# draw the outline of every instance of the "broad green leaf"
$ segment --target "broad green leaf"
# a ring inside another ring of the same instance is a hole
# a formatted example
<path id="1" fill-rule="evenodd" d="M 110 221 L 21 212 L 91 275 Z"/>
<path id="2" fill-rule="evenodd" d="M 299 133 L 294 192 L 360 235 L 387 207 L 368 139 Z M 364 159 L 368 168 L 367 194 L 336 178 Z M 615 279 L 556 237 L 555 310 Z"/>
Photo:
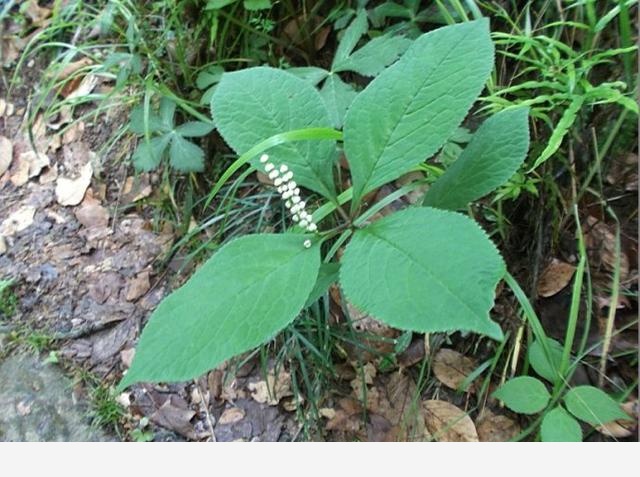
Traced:
<path id="1" fill-rule="evenodd" d="M 190 278 L 187 283 L 167 297 L 156 309 L 142 333 L 132 365 L 120 384 L 120 389 L 139 381 L 180 381 L 194 378 L 231 357 L 249 350 L 267 341 L 294 320 L 303 306 L 316 280 L 320 263 L 320 247 L 318 242 L 308 250 L 302 245 L 305 239 L 315 240 L 309 236 L 294 234 L 263 234 L 244 236 L 225 245 Z"/>
<path id="2" fill-rule="evenodd" d="M 302 79 L 284 71 L 266 67 L 257 67 L 224 74 L 212 98 L 212 109 L 216 127 L 227 142 L 238 154 L 243 154 L 260 142 L 276 134 L 311 127 L 329 127 L 331 123 L 323 101 L 316 89 Z M 334 191 L 332 166 L 335 155 L 335 141 L 305 141 L 279 145 L 269 150 L 272 162 L 277 165 L 284 163 L 294 172 L 296 183 L 327 196 L 333 196 Z M 259 167 L 259 158 L 255 157 L 251 163 Z"/>
<path id="3" fill-rule="evenodd" d="M 547 356 L 540 340 L 536 339 L 529 348 L 528 353 L 528 357 L 531 365 L 537 374 L 553 383 L 559 379 L 558 371 L 562 358 L 563 348 L 561 344 L 554 339 L 546 338 L 550 356 Z"/>
<path id="4" fill-rule="evenodd" d="M 440 208 L 454 210 L 465 208 L 469 203 L 489 193 L 507 181 L 514 174 L 525 159 L 529 144 L 528 115 L 528 108 L 519 108 L 500 112 L 487 119 L 477 131 L 459 157 L 430 188 L 425 196 L 424 205 Z"/>
<path id="5" fill-rule="evenodd" d="M 357 95 L 357 93 L 352 86 L 342 81 L 337 74 L 331 74 L 324 83 L 320 90 L 320 94 L 324 100 L 331 122 L 336 129 L 341 129 L 344 117 L 349 107 Z"/>
<path id="6" fill-rule="evenodd" d="M 217 66 L 212 66 L 203 71 L 199 73 L 196 79 L 196 84 L 199 89 L 203 90 L 220 81 L 221 78 L 224 73 L 223 67 L 215 65 Z"/>
<path id="7" fill-rule="evenodd" d="M 559 405 L 545 415 L 541 425 L 541 440 L 544 442 L 582 442 L 582 430 L 578 422 L 571 416 Z"/>
<path id="8" fill-rule="evenodd" d="M 175 129 L 176 133 L 184 137 L 199 137 L 204 136 L 211 132 L 214 128 L 213 124 L 208 124 L 204 122 L 198 121 L 191 121 L 182 124 Z"/>
<path id="9" fill-rule="evenodd" d="M 527 376 L 521 376 L 509 380 L 493 393 L 493 397 L 503 401 L 508 408 L 515 412 L 523 414 L 534 414 L 543 410 L 549 402 L 551 396 L 543 383 L 539 380 L 535 378 Z"/>
<path id="10" fill-rule="evenodd" d="M 142 171 L 150 171 L 156 169 L 160 163 L 164 152 L 169 142 L 171 136 L 166 134 L 161 136 L 150 139 L 148 142 L 143 138 L 139 143 L 137 148 L 132 157 L 133 164 L 136 169 Z"/>
<path id="11" fill-rule="evenodd" d="M 340 281 L 348 300 L 362 310 L 396 328 L 421 332 L 443 332 L 457 330 L 468 330 L 478 332 L 499 340 L 504 338 L 500 327 L 488 317 L 493 304 L 495 286 L 505 273 L 505 266 L 496 248 L 479 226 L 467 217 L 456 213 L 429 208 L 408 208 L 379 220 L 356 232 L 348 246 L 342 259 Z"/>
<path id="12" fill-rule="evenodd" d="M 405 37 L 397 35 L 384 35 L 373 39 L 366 44 L 340 63 L 335 65 L 333 69 L 334 72 L 347 71 L 353 71 L 365 76 L 373 77 L 379 74 L 388 66 L 397 60 L 407 49 L 411 45 L 412 41 Z"/>
<path id="13" fill-rule="evenodd" d="M 145 128 L 144 111 L 144 107 L 140 106 L 137 106 L 132 109 L 129 124 L 129 129 L 135 134 L 142 135 L 147 133 L 146 129 L 148 128 L 148 132 L 152 133 L 160 131 L 164 129 L 162 122 L 159 116 L 158 116 L 151 111 L 149 112 L 148 121 Z"/>
<path id="14" fill-rule="evenodd" d="M 562 143 L 565 136 L 575 121 L 578 113 L 582 107 L 584 100 L 584 96 L 575 96 L 572 101 L 564 112 L 560 120 L 556 126 L 545 148 L 535 161 L 531 169 L 531 172 L 551 157 L 559 148 Z"/>
<path id="15" fill-rule="evenodd" d="M 216 10 L 224 7 L 228 5 L 236 2 L 238 0 L 208 0 L 205 9 L 208 10 Z"/>
<path id="16" fill-rule="evenodd" d="M 179 135 L 173 133 L 169 152 L 170 158 L 170 163 L 172 167 L 179 171 L 186 172 L 200 172 L 204 170 L 204 151 L 198 146 Z"/>
<path id="17" fill-rule="evenodd" d="M 345 60 L 351 53 L 364 33 L 366 33 L 368 26 L 367 15 L 365 9 L 360 9 L 355 18 L 345 31 L 340 41 L 335 53 L 332 65 L 332 71 L 334 66 Z"/>
<path id="18" fill-rule="evenodd" d="M 619 404 L 604 392 L 599 389 L 592 386 L 583 385 L 573 388 L 567 392 L 564 398 L 565 405 L 569 411 L 577 418 L 595 426 L 604 424 L 619 419 L 628 419 L 630 418 L 621 408 Z"/>
<path id="19" fill-rule="evenodd" d="M 312 304 L 326 293 L 330 285 L 338 281 L 340 265 L 339 263 L 332 262 L 330 263 L 323 263 L 320 267 L 316 283 L 307 300 L 305 306 L 309 306 Z"/>
<path id="20" fill-rule="evenodd" d="M 434 154 L 459 126 L 482 89 L 492 69 L 494 48 L 490 39 L 487 19 L 483 19 L 441 28 L 420 36 L 397 62 L 385 70 L 358 95 L 348 111 L 344 123 L 344 149 L 351 168 L 355 208 L 363 194 L 402 175 L 412 167 Z"/>
<path id="21" fill-rule="evenodd" d="M 313 86 L 315 86 L 318 84 L 330 74 L 327 70 L 321 68 L 315 67 L 296 67 L 285 70 L 288 72 L 308 82 Z"/>
<path id="22" fill-rule="evenodd" d="M 244 0 L 243 4 L 246 10 L 252 11 L 256 11 L 271 8 L 271 0 Z"/>

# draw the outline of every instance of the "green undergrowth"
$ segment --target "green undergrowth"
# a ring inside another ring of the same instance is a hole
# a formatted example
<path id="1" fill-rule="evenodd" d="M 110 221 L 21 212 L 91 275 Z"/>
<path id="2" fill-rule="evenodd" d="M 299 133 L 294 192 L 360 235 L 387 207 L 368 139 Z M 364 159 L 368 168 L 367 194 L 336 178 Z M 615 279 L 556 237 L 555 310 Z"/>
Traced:
<path id="1" fill-rule="evenodd" d="M 473 353 L 491 347 L 477 369 L 483 383 L 476 402 L 484 403 L 489 395 L 489 384 L 530 372 L 530 357 L 521 351 L 548 339 L 535 311 L 535 283 L 545 260 L 560 250 L 576 255 L 579 271 L 572 285 L 567 331 L 562 342 L 558 372 L 548 384 L 553 405 L 563 400 L 576 369 L 583 365 L 598 367 L 589 351 L 606 343 L 587 343 L 587 336 L 576 333 L 580 303 L 587 303 L 586 319 L 595 319 L 589 257 L 580 247 L 585 201 L 618 224 L 621 214 L 638 212 L 620 209 L 604 179 L 615 158 L 637 149 L 636 129 L 638 108 L 635 100 L 637 51 L 631 19 L 637 17 L 637 5 L 628 1 L 501 2 L 444 0 L 429 2 L 402 0 L 395 2 L 262 2 L 236 1 L 138 2 L 121 0 L 105 2 L 55 2 L 51 23 L 31 38 L 10 82 L 16 86 L 29 59 L 42 54 L 52 61 L 32 99 L 31 122 L 41 113 L 47 119 L 56 118 L 63 106 L 73 106 L 86 121 L 115 107 L 138 111 L 135 127 L 125 124 L 100 153 L 106 158 L 125 137 L 129 148 L 123 158 L 140 171 L 156 171 L 161 179 L 152 196 L 144 201 L 153 208 L 157 230 L 169 227 L 178 235 L 170 256 L 184 255 L 183 266 L 203 261 L 229 240 L 253 233 L 284 230 L 286 211 L 277 194 L 252 175 L 235 173 L 218 194 L 211 194 L 236 158 L 213 129 L 208 105 L 224 73 L 261 65 L 298 69 L 300 76 L 319 74 L 318 86 L 328 89 L 329 80 L 345 98 L 367 84 L 369 76 L 330 61 L 363 7 L 366 17 L 365 27 L 352 46 L 356 53 L 369 41 L 389 35 L 412 39 L 424 31 L 485 16 L 490 17 L 497 62 L 484 90 L 476 115 L 482 117 L 519 104 L 530 108 L 531 147 L 527 160 L 499 190 L 467 207 L 470 214 L 480 222 L 505 255 L 510 270 L 528 270 L 516 277 L 521 286 L 505 293 L 515 319 L 500 317 L 508 331 L 504 343 L 488 345 L 485 339 L 459 334 L 436 334 L 427 338 Z M 307 440 L 322 435 L 320 408 L 338 384 L 336 365 L 352 358 L 353 348 L 371 351 L 368 341 L 384 338 L 356 333 L 343 299 L 338 312 L 346 319 L 335 322 L 328 293 L 324 295 L 273 341 L 259 350 L 264 369 L 270 359 L 293 370 L 294 394 L 302 396 L 297 412 Z M 434 159 L 415 167 L 427 184 L 434 183 L 457 160 L 478 124 L 466 121 Z M 109 80 L 113 89 L 68 101 L 55 93 L 90 73 Z M 435 385 L 428 356 L 413 368 L 420 392 Z M 520 439 L 538 439 L 542 421 L 555 409 L 551 406 L 532 418 Z M 637 392 L 636 382 L 607 382 L 608 389 L 618 401 Z M 87 58 L 87 64 L 64 79 L 58 75 L 69 64 Z M 102 422 L 109 423 L 116 414 L 103 396 Z M 610 293 L 635 293 L 618 282 L 613 273 Z M 376 357 L 379 367 L 393 366 L 397 353 Z M 163 122 L 163 104 L 171 113 L 171 123 Z M 320 197 L 311 194 L 308 202 L 314 205 Z M 197 156 L 197 168 L 187 162 Z M 82 104 L 97 104 L 89 111 Z M 25 33 L 33 32 L 25 21 Z M 637 359 L 626 354 L 618 359 Z"/>

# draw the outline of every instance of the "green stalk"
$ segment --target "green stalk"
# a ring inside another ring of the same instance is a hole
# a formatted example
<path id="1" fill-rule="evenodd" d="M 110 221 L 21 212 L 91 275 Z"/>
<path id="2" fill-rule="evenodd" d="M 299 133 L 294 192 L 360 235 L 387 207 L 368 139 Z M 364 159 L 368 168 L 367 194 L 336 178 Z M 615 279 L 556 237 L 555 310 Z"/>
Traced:
<path id="1" fill-rule="evenodd" d="M 607 358 L 610 348 L 614 323 L 618 301 L 620 281 L 620 265 L 621 261 L 620 238 L 620 229 L 619 224 L 616 224 L 615 251 L 615 262 L 613 276 L 612 290 L 604 337 L 602 354 L 600 360 L 599 388 L 603 386 L 606 369 Z"/>
<path id="2" fill-rule="evenodd" d="M 563 380 L 567 372 L 571 353 L 575 336 L 580 306 L 580 300 L 582 292 L 582 285 L 586 262 L 586 250 L 582 235 L 583 234 L 577 233 L 579 245 L 580 259 L 576 270 L 572 292 L 572 299 L 567 330 L 566 332 L 561 362 L 559 372 L 561 379 L 556 382 L 556 388 L 564 385 Z M 574 205 L 574 213 L 577 229 L 581 227 L 577 209 L 577 205 Z"/>
<path id="3" fill-rule="evenodd" d="M 620 12 L 618 20 L 619 21 L 620 41 L 620 46 L 623 48 L 635 45 L 632 39 L 631 26 L 631 22 L 627 5 L 626 0 L 619 0 L 618 4 L 620 7 Z M 632 64 L 633 54 L 631 51 L 623 54 L 622 58 L 626 81 L 629 89 L 635 89 L 636 85 L 634 85 L 634 77 Z"/>
<path id="4" fill-rule="evenodd" d="M 204 208 L 206 209 L 225 183 L 229 180 L 234 173 L 256 156 L 269 149 L 278 145 L 290 142 L 306 140 L 319 140 L 328 139 L 341 140 L 343 136 L 341 132 L 328 128 L 306 128 L 277 134 L 266 139 L 253 147 L 243 154 L 233 163 L 227 168 L 209 194 L 205 203 Z"/>

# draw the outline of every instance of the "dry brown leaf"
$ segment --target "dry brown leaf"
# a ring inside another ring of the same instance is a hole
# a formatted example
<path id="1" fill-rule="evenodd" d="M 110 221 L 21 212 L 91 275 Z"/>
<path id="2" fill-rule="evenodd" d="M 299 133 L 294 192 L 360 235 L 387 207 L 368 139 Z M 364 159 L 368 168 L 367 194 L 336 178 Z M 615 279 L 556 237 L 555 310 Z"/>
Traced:
<path id="1" fill-rule="evenodd" d="M 469 358 L 454 350 L 442 348 L 438 351 L 434 357 L 432 366 L 434 374 L 438 380 L 451 389 L 458 390 L 467 377 L 476 369 L 476 364 L 473 359 Z M 472 382 L 467 391 L 474 392 L 475 388 Z"/>
<path id="2" fill-rule="evenodd" d="M 585 243 L 590 260 L 590 265 L 593 264 L 595 268 L 600 266 L 607 271 L 613 271 L 616 263 L 615 238 L 615 227 L 609 226 L 603 222 L 592 216 L 588 216 L 584 225 Z M 621 249 L 620 256 L 620 278 L 622 282 L 627 279 L 629 271 L 629 260 L 626 254 Z"/>
<path id="3" fill-rule="evenodd" d="M 90 94 L 96 86 L 98 82 L 98 76 L 91 74 L 89 74 L 81 78 L 79 77 L 69 81 L 61 91 L 61 95 L 68 100 L 70 100 L 84 97 Z"/>
<path id="4" fill-rule="evenodd" d="M 66 79 L 79 70 L 83 68 L 92 64 L 92 59 L 85 57 L 81 59 L 70 63 L 65 66 L 58 72 L 54 74 L 49 74 L 46 76 L 50 79 L 58 80 L 62 80 Z"/>
<path id="5" fill-rule="evenodd" d="M 33 223 L 36 208 L 32 206 L 25 206 L 12 214 L 0 224 L 0 235 L 7 237 L 24 230 Z"/>
<path id="6" fill-rule="evenodd" d="M 11 141 L 7 138 L 3 136 L 0 136 L 0 176 L 2 176 L 9 168 L 11 164 L 13 155 L 13 145 Z"/>
<path id="7" fill-rule="evenodd" d="M 26 17 L 28 17 L 35 26 L 43 26 L 48 18 L 51 16 L 51 9 L 43 7 L 39 5 L 37 0 L 28 0 L 27 4 L 22 10 Z"/>
<path id="8" fill-rule="evenodd" d="M 109 213 L 107 209 L 101 205 L 99 201 L 94 198 L 89 194 L 87 194 L 80 206 L 74 213 L 79 222 L 86 228 L 103 228 L 107 227 L 109 218 Z"/>
<path id="9" fill-rule="evenodd" d="M 419 401 L 415 400 L 417 389 L 414 381 L 409 375 L 401 372 L 397 372 L 392 374 L 384 389 L 384 395 L 386 401 L 381 399 L 379 411 L 390 423 L 391 427 L 384 437 L 384 441 L 419 441 L 430 440 L 431 435 L 427 429 Z"/>
<path id="10" fill-rule="evenodd" d="M 488 409 L 485 408 L 481 415 L 476 421 L 476 427 L 480 442 L 507 442 L 516 437 L 522 431 L 517 422 L 504 415 L 495 414 Z"/>
<path id="11" fill-rule="evenodd" d="M 1 47 L 2 54 L 0 58 L 3 66 L 7 68 L 13 65 L 20 55 L 27 43 L 27 39 L 19 38 L 18 36 L 10 35 L 0 37 Z"/>
<path id="12" fill-rule="evenodd" d="M 68 127 L 68 129 L 62 134 L 61 144 L 66 144 L 64 145 L 70 144 L 80 139 L 84 133 L 85 125 L 84 121 L 76 121 Z"/>
<path id="13" fill-rule="evenodd" d="M 435 400 L 428 400 L 423 402 L 423 407 L 426 426 L 428 430 L 434 437 L 437 441 L 452 442 L 478 442 L 479 440 L 477 431 L 473 422 L 469 416 L 463 411 L 457 407 L 445 401 Z"/>
<path id="14" fill-rule="evenodd" d="M 72 179 L 64 177 L 59 177 L 57 180 L 55 192 L 57 201 L 62 205 L 69 206 L 78 205 L 82 200 L 89 185 L 90 184 L 93 172 L 93 168 L 90 162 L 87 162 L 81 170 L 80 175 L 76 178 Z"/>
<path id="15" fill-rule="evenodd" d="M 555 295 L 567 286 L 570 282 L 576 269 L 575 266 L 554 258 L 547 266 L 542 273 L 538 281 L 537 288 L 538 295 L 542 297 L 549 297 Z"/>
<path id="16" fill-rule="evenodd" d="M 638 155 L 635 153 L 628 153 L 628 154 L 614 158 L 612 162 L 606 178 L 607 182 L 613 185 L 620 186 L 626 191 L 638 191 Z"/>
<path id="17" fill-rule="evenodd" d="M 244 410 L 240 408 L 236 407 L 232 407 L 225 410 L 222 414 L 218 420 L 218 423 L 223 425 L 228 424 L 232 424 L 238 422 L 244 418 L 246 414 Z"/>
<path id="18" fill-rule="evenodd" d="M 152 191 L 148 173 L 143 173 L 133 177 L 128 177 L 122 188 L 122 198 L 123 202 L 136 202 L 150 196 Z"/>
<path id="19" fill-rule="evenodd" d="M 342 398 L 338 404 L 338 408 L 334 410 L 334 415 L 329 420 L 325 428 L 330 431 L 340 431 L 350 433 L 358 432 L 361 428 L 363 423 L 362 418 L 362 408 L 358 400 L 350 398 Z"/>
<path id="20" fill-rule="evenodd" d="M 617 438 L 625 438 L 630 436 L 634 433 L 638 426 L 638 401 L 630 401 L 622 405 L 622 409 L 631 417 L 627 420 L 618 420 L 596 427 L 596 430 L 606 436 Z"/>
<path id="21" fill-rule="evenodd" d="M 293 395 L 291 388 L 291 376 L 288 372 L 281 370 L 276 378 L 273 373 L 269 373 L 266 381 L 260 381 L 253 383 L 249 383 L 247 387 L 251 393 L 251 397 L 256 401 L 260 403 L 266 403 L 273 406 L 278 404 L 282 398 Z"/>
<path id="22" fill-rule="evenodd" d="M 121 361 L 124 367 L 128 369 L 131 365 L 134 357 L 135 355 L 135 348 L 128 348 L 120 351 L 120 355 Z"/>
<path id="23" fill-rule="evenodd" d="M 425 343 L 423 337 L 420 337 L 413 340 L 406 350 L 398 356 L 398 362 L 399 366 L 403 368 L 407 368 L 412 366 L 420 362 L 424 359 L 425 355 Z"/>
<path id="24" fill-rule="evenodd" d="M 20 187 L 27 183 L 29 179 L 29 173 L 30 165 L 29 161 L 21 160 L 17 160 L 12 163 L 9 171 L 11 183 L 16 187 Z"/>
<path id="25" fill-rule="evenodd" d="M 150 289 L 150 276 L 149 271 L 144 271 L 129 280 L 125 299 L 128 301 L 133 301 L 138 299 L 148 292 L 147 291 Z"/>
<path id="26" fill-rule="evenodd" d="M 336 415 L 336 410 L 332 408 L 320 408 L 318 411 L 319 415 L 325 418 L 330 420 L 334 418 Z"/>
<path id="27" fill-rule="evenodd" d="M 196 413 L 190 409 L 179 399 L 172 397 L 167 399 L 161 407 L 150 416 L 150 420 L 161 426 L 174 431 L 190 439 L 195 439 L 198 437 L 190 421 L 194 417 Z"/>
<path id="28" fill-rule="evenodd" d="M 41 153 L 37 153 L 32 150 L 19 154 L 18 161 L 28 163 L 28 177 L 31 178 L 37 177 L 41 173 L 42 169 L 50 166 L 50 160 L 48 156 Z"/>

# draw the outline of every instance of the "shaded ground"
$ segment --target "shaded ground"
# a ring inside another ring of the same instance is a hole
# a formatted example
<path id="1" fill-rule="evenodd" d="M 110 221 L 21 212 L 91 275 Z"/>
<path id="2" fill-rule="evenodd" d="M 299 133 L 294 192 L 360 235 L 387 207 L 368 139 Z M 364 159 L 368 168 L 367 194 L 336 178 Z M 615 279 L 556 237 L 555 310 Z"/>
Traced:
<path id="1" fill-rule="evenodd" d="M 112 440 L 100 430 L 88 425 L 86 405 L 76 399 L 72 391 L 72 382 L 66 378 L 56 366 L 45 364 L 37 356 L 19 354 L 8 358 L 0 364 L 0 402 L 0 441 L 62 441 L 67 442 Z"/>

